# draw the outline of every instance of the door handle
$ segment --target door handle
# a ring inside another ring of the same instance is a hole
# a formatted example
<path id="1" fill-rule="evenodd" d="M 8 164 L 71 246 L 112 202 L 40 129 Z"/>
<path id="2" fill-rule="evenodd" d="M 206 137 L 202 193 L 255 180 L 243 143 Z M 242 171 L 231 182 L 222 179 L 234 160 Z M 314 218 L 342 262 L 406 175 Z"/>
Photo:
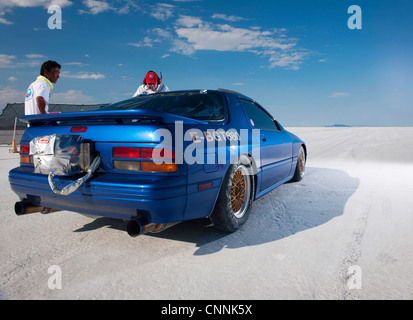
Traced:
<path id="1" fill-rule="evenodd" d="M 262 142 L 266 142 L 267 141 L 264 135 L 262 133 L 261 136 L 261 140 Z"/>

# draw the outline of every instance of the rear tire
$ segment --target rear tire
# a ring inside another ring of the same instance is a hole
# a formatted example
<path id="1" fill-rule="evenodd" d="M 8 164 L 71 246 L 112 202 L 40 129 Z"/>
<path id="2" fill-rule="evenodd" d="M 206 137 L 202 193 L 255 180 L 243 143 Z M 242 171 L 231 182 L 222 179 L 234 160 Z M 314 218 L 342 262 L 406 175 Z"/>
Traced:
<path id="1" fill-rule="evenodd" d="M 231 164 L 224 178 L 213 213 L 211 214 L 210 219 L 216 228 L 225 232 L 233 232 L 239 229 L 247 220 L 249 216 L 252 199 L 253 199 L 254 181 L 250 168 L 240 162 L 237 164 Z"/>

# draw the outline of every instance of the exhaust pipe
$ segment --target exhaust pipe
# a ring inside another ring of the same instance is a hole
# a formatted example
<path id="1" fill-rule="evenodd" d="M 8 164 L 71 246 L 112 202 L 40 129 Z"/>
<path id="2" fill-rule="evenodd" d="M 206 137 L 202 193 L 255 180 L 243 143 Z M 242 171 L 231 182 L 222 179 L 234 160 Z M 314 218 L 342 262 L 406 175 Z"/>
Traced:
<path id="1" fill-rule="evenodd" d="M 167 229 L 168 228 L 173 226 L 179 223 L 179 222 L 165 224 L 149 223 L 145 223 L 143 220 L 139 219 L 133 219 L 126 222 L 126 230 L 130 237 L 136 237 L 150 232 L 153 233 L 158 233 Z"/>
<path id="2" fill-rule="evenodd" d="M 55 209 L 47 207 L 35 205 L 28 200 L 26 198 L 25 200 L 17 202 L 15 204 L 14 208 L 16 215 L 20 216 L 21 215 L 29 214 L 33 213 L 40 212 L 43 214 L 48 214 L 48 213 L 60 211 L 59 209 Z"/>

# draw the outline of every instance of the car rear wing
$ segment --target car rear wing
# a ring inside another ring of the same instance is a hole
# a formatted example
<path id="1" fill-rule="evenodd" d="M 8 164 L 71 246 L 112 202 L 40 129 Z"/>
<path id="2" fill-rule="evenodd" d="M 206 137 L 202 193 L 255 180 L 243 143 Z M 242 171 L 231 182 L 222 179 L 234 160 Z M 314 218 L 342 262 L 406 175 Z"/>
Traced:
<path id="1" fill-rule="evenodd" d="M 201 124 L 208 124 L 208 122 L 189 118 L 170 113 L 152 110 L 142 110 L 121 110 L 95 111 L 79 112 L 61 113 L 30 115 L 21 116 L 20 120 L 33 126 L 54 125 L 62 121 L 87 121 L 110 120 L 116 121 L 121 124 L 123 120 L 152 120 L 164 124 L 173 124 L 178 121 L 188 124 L 200 125 Z"/>

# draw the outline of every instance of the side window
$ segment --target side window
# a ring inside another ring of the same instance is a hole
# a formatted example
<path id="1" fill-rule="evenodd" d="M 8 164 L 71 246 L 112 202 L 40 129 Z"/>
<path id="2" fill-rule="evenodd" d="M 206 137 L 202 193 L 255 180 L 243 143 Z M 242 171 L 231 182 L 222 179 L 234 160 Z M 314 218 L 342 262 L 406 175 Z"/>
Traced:
<path id="1" fill-rule="evenodd" d="M 270 115 L 264 110 L 262 108 L 251 101 L 243 99 L 240 99 L 243 105 L 252 125 L 255 129 L 266 130 L 279 131 L 278 127 L 275 123 Z"/>

